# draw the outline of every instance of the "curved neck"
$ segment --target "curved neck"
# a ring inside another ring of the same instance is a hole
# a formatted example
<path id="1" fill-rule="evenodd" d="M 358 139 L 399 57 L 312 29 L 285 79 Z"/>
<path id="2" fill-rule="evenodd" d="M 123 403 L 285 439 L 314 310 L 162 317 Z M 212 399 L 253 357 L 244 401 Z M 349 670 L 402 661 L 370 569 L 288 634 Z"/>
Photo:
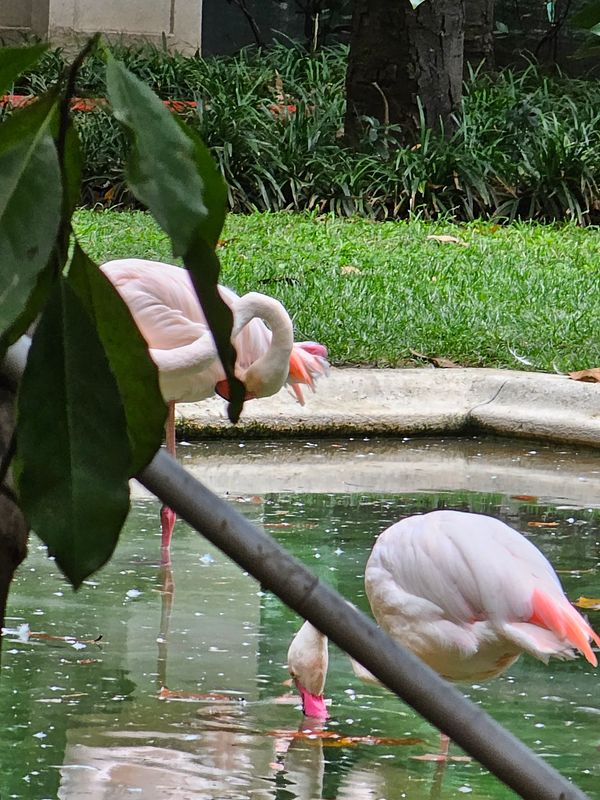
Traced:
<path id="1" fill-rule="evenodd" d="M 252 319 L 259 318 L 268 324 L 271 332 L 271 340 L 266 352 L 260 354 L 240 377 L 244 381 L 247 391 L 257 397 L 262 397 L 274 394 L 284 385 L 289 373 L 289 361 L 293 346 L 293 327 L 290 317 L 281 303 L 273 298 L 256 292 L 251 292 L 241 297 L 233 306 L 234 320 L 232 338 L 233 340 Z"/>

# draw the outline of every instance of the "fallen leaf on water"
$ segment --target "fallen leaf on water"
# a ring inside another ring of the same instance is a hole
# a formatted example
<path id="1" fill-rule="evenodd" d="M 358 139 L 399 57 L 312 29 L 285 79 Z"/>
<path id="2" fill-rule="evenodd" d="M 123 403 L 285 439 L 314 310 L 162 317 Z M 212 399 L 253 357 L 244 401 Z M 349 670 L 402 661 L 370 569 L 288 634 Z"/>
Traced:
<path id="1" fill-rule="evenodd" d="M 276 523 L 265 523 L 261 526 L 264 528 L 277 529 L 284 528 L 288 528 L 292 526 L 291 523 L 285 522 L 280 522 Z"/>
<path id="2" fill-rule="evenodd" d="M 79 659 L 76 663 L 80 665 L 89 665 L 98 663 L 102 663 L 99 659 L 93 658 L 86 658 L 84 659 Z"/>
<path id="3" fill-rule="evenodd" d="M 297 529 L 312 529 L 318 527 L 318 523 L 305 522 L 305 523 L 274 522 L 272 523 L 264 523 L 262 527 L 266 529 L 277 529 L 288 528 L 293 527 Z"/>
<path id="4" fill-rule="evenodd" d="M 432 363 L 435 367 L 447 369 L 452 368 L 460 368 L 462 366 L 445 357 L 430 356 L 411 349 L 409 352 L 415 357 Z"/>
<path id="5" fill-rule="evenodd" d="M 444 244 L 449 243 L 457 244 L 463 247 L 468 247 L 468 244 L 457 237 L 450 235 L 428 235 L 425 239 L 436 241 Z"/>
<path id="6" fill-rule="evenodd" d="M 425 754 L 423 755 L 411 756 L 411 759 L 416 760 L 432 762 L 453 762 L 468 763 L 474 760 L 469 756 L 451 756 L 440 754 Z"/>
<path id="7" fill-rule="evenodd" d="M 308 729 L 304 730 L 279 730 L 267 731 L 266 735 L 278 738 L 301 740 L 309 742 L 321 742 L 324 746 L 339 747 L 363 745 L 406 746 L 424 744 L 424 740 L 416 737 L 405 737 L 401 738 L 373 736 L 369 734 L 365 735 L 347 736 L 328 730 L 317 730 Z"/>
<path id="8" fill-rule="evenodd" d="M 574 605 L 580 608 L 591 610 L 600 610 L 600 598 L 591 598 L 580 596 L 577 601 L 574 602 Z"/>
<path id="9" fill-rule="evenodd" d="M 535 521 L 531 521 L 527 523 L 529 527 L 544 528 L 552 528 L 557 527 L 561 524 L 558 522 L 551 522 Z"/>
<path id="10" fill-rule="evenodd" d="M 162 686 L 159 692 L 159 699 L 171 699 L 192 701 L 196 701 L 200 700 L 204 701 L 221 702 L 234 702 L 237 698 L 228 695 L 216 693 L 202 693 L 186 692 L 170 689 L 165 686 Z"/>
<path id="11" fill-rule="evenodd" d="M 568 373 L 569 377 L 574 380 L 578 381 L 587 382 L 600 382 L 600 368 L 592 368 Z"/>
<path id="12" fill-rule="evenodd" d="M 529 495 L 512 495 L 511 498 L 517 500 L 527 502 L 535 502 L 539 501 L 537 496 Z"/>
<path id="13" fill-rule="evenodd" d="M 79 640 L 73 636 L 63 636 L 53 635 L 43 632 L 34 632 L 32 631 L 27 635 L 31 638 L 35 638 L 45 640 L 64 642 L 72 646 L 75 645 L 81 645 L 83 647 L 88 644 L 98 644 L 102 638 L 102 634 L 94 639 L 88 640 Z"/>

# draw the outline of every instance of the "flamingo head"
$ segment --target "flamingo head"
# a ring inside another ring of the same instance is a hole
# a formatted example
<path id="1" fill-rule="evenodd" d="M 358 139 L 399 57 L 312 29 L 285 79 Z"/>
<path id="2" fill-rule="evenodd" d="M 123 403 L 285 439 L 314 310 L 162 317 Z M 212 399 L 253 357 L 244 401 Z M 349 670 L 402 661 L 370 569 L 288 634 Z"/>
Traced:
<path id="1" fill-rule="evenodd" d="M 301 696 L 303 712 L 305 716 L 323 720 L 328 718 L 324 697 L 324 690 L 328 664 L 328 642 L 327 637 L 306 621 L 295 636 L 288 650 L 288 670 Z"/>

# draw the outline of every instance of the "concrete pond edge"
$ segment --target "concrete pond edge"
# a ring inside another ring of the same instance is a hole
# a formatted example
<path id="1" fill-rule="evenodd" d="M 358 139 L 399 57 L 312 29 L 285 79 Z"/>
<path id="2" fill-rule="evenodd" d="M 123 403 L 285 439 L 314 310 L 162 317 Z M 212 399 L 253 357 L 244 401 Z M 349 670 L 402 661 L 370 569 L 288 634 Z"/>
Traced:
<path id="1" fill-rule="evenodd" d="M 575 381 L 564 375 L 496 369 L 461 368 L 451 369 L 421 368 L 395 369 L 332 368 L 328 377 L 318 380 L 315 393 L 306 392 L 306 403 L 301 407 L 285 389 L 272 397 L 246 402 L 239 424 L 233 426 L 227 419 L 225 402 L 216 397 L 198 403 L 177 405 L 177 424 L 180 434 L 191 440 L 211 438 L 282 438 L 308 436 L 328 437 L 362 435 L 376 436 L 461 435 L 480 433 L 600 447 L 600 384 Z"/>

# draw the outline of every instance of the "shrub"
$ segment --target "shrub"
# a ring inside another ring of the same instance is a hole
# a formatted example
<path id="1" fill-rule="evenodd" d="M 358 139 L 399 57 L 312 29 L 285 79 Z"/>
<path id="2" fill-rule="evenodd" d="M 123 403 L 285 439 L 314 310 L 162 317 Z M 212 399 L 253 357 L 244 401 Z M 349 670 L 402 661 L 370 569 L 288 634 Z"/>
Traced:
<path id="1" fill-rule="evenodd" d="M 544 220 L 571 218 L 583 224 L 600 218 L 598 179 L 600 172 L 600 88 L 596 82 L 546 76 L 534 63 L 520 74 L 506 69 L 498 76 L 472 75 L 465 85 L 463 108 L 456 120 L 456 131 L 449 137 L 434 135 L 422 125 L 418 143 L 409 149 L 398 145 L 396 128 L 365 118 L 363 142 L 356 151 L 344 146 L 343 133 L 346 46 L 338 45 L 310 54 L 297 46 L 278 45 L 267 51 L 246 50 L 233 57 L 191 58 L 150 47 L 118 49 L 118 56 L 163 98 L 195 100 L 197 106 L 182 112 L 187 123 L 198 129 L 218 161 L 229 186 L 229 201 L 232 211 L 317 209 L 343 215 L 361 214 L 376 219 L 404 216 L 417 211 L 428 218 L 447 213 L 466 220 L 482 216 L 494 219 L 534 218 Z M 104 109 L 77 116 L 86 155 L 83 203 L 134 204 L 124 185 L 123 166 L 126 142 Z M 64 62 L 61 50 L 49 51 L 37 71 L 28 74 L 14 90 L 38 93 L 55 80 Z M 81 73 L 78 90 L 82 95 L 103 96 L 105 87 L 102 66 L 91 59 Z"/>

